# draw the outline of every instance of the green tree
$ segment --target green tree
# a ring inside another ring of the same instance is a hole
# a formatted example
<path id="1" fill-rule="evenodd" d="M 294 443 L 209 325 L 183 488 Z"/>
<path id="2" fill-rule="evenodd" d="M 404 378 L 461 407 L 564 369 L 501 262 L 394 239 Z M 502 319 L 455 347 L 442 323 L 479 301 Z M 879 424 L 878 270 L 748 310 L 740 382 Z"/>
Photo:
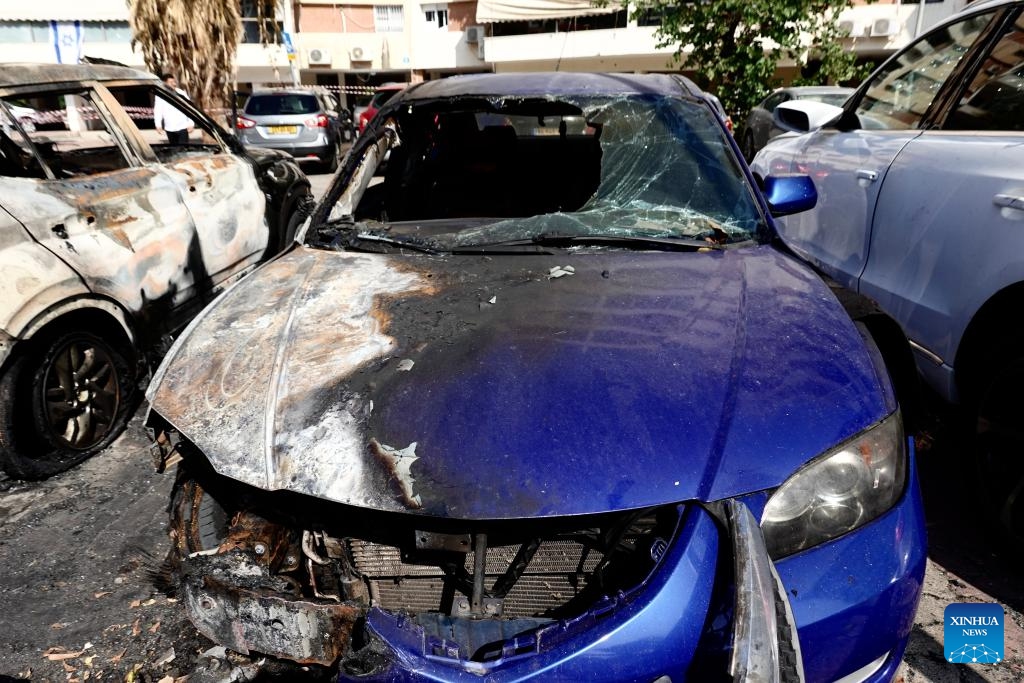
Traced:
<path id="1" fill-rule="evenodd" d="M 240 0 L 129 0 L 129 22 L 133 31 L 132 48 L 139 46 L 148 69 L 156 73 L 170 72 L 174 74 L 180 85 L 200 108 L 207 109 L 226 106 L 232 96 L 235 56 L 242 32 Z M 275 10 L 278 0 L 243 0 L 254 10 L 259 21 L 261 43 L 266 44 L 276 34 Z"/>
<path id="2" fill-rule="evenodd" d="M 776 66 L 784 59 L 791 59 L 804 71 L 800 84 L 839 82 L 860 77 L 867 70 L 855 67 L 855 55 L 843 48 L 840 42 L 843 36 L 838 24 L 839 12 L 852 5 L 852 0 L 700 0 L 680 3 L 676 0 L 634 0 L 633 17 L 654 16 L 662 18 L 655 35 L 658 47 L 675 47 L 673 58 L 676 64 L 695 73 L 698 85 L 715 93 L 737 122 L 742 122 L 751 108 L 780 83 L 775 76 Z"/>

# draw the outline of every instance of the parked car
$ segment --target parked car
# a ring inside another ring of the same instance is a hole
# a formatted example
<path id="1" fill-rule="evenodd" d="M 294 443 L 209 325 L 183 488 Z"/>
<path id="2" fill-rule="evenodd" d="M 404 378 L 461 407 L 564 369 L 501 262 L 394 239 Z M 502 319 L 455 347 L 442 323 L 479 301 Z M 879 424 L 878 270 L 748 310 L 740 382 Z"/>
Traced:
<path id="1" fill-rule="evenodd" d="M 308 180 L 287 156 L 270 152 L 247 155 L 232 137 L 152 75 L 122 67 L 4 64 L 0 74 L 0 464 L 14 478 L 39 478 L 60 471 L 99 451 L 119 433 L 141 393 L 136 386 L 172 335 L 217 293 L 284 246 L 311 203 Z M 186 145 L 172 145 L 154 129 L 152 108 L 157 96 L 185 112 L 196 127 Z"/>
<path id="2" fill-rule="evenodd" d="M 391 99 L 405 88 L 407 84 L 399 83 L 388 83 L 377 87 L 368 105 L 358 114 L 359 128 L 359 133 L 362 134 L 365 130 L 368 124 L 374 117 L 379 109 Z"/>
<path id="3" fill-rule="evenodd" d="M 879 349 L 812 270 L 774 246 L 772 215 L 807 209 L 816 199 L 807 176 L 768 177 L 763 199 L 708 99 L 688 79 L 667 75 L 531 73 L 456 77 L 414 85 L 383 107 L 352 150 L 304 232 L 301 243 L 226 293 L 180 337 L 153 379 L 147 424 L 166 463 L 181 460 L 171 523 L 184 606 L 199 632 L 229 648 L 337 667 L 341 680 L 719 680 L 827 680 L 890 681 L 899 663 L 913 623 L 924 570 L 925 540 L 919 488 L 899 408 Z M 391 157 L 382 182 L 370 182 L 387 151 Z"/>
<path id="4" fill-rule="evenodd" d="M 239 138 L 246 147 L 260 147 L 286 151 L 300 162 L 315 162 L 332 173 L 336 170 L 343 154 L 341 143 L 352 140 L 351 115 L 340 107 L 331 94 L 307 89 L 286 89 L 253 92 L 248 98 L 242 111 L 237 117 L 236 126 Z"/>
<path id="5" fill-rule="evenodd" d="M 787 245 L 845 287 L 871 298 L 902 327 L 912 344 L 921 377 L 943 398 L 977 417 L 977 461 L 964 463 L 964 470 L 975 477 L 1003 532 L 1024 550 L 1024 467 L 1017 427 L 1024 404 L 1018 390 L 1024 375 L 1024 329 L 1018 315 L 1024 300 L 1024 149 L 1020 144 L 1024 130 L 1024 91 L 1016 74 L 1020 70 L 1019 45 L 1024 39 L 1022 2 L 979 2 L 936 26 L 879 67 L 841 108 L 817 102 L 786 102 L 775 111 L 779 124 L 804 134 L 775 140 L 757 155 L 753 168 L 762 175 L 794 171 L 813 175 L 821 197 L 816 210 L 782 220 L 779 232 Z"/>
<path id="6" fill-rule="evenodd" d="M 779 104 L 795 100 L 822 102 L 841 107 L 849 96 L 855 92 L 853 88 L 834 86 L 794 86 L 777 89 L 751 110 L 745 123 L 741 149 L 747 160 L 752 160 L 757 152 L 770 140 L 787 131 L 775 125 L 772 114 Z"/>

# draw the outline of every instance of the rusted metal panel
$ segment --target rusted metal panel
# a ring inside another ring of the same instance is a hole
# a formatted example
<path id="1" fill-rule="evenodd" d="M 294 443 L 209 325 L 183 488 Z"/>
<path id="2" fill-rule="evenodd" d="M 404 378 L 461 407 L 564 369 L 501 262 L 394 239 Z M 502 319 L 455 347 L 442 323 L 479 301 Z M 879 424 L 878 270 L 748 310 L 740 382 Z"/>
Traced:
<path id="1" fill-rule="evenodd" d="M 50 84 L 75 83 L 94 80 L 107 81 L 125 79 L 140 80 L 148 82 L 160 82 L 154 74 L 130 68 L 104 65 L 88 65 L 84 64 L 74 65 L 60 64 L 6 63 L 0 71 L 0 88 L 18 87 L 27 84 Z"/>
<path id="2" fill-rule="evenodd" d="M 379 303 L 390 298 L 431 293 L 434 289 L 427 276 L 380 258 L 299 249 L 266 266 L 258 291 L 241 284 L 232 298 L 203 317 L 211 328 L 230 328 L 238 343 L 226 345 L 222 339 L 201 335 L 183 335 L 185 342 L 167 354 L 181 361 L 169 365 L 164 381 L 154 381 L 153 406 L 173 422 L 188 426 L 182 431 L 208 453 L 223 452 L 226 443 L 232 443 L 231 453 L 214 461 L 224 474 L 265 489 L 289 489 L 364 506 L 398 510 L 405 508 L 387 487 L 388 471 L 366 460 L 367 443 L 361 425 L 373 407 L 363 398 L 346 392 L 339 380 L 355 373 L 357 369 L 394 351 L 396 344 L 385 332 L 387 321 Z M 322 412 L 315 421 L 303 421 L 310 410 Z"/>
<path id="3" fill-rule="evenodd" d="M 241 158 L 226 154 L 187 155 L 180 160 L 164 165 L 163 169 L 175 182 L 195 225 L 204 268 L 214 284 L 218 284 L 239 270 L 256 262 L 262 255 L 268 244 L 269 232 L 264 218 L 265 198 L 254 176 L 252 165 Z"/>
<path id="4" fill-rule="evenodd" d="M 212 640 L 240 653 L 248 654 L 250 650 L 307 664 L 331 665 L 348 649 L 354 624 L 365 613 L 362 607 L 343 603 L 310 601 L 269 588 L 268 584 L 281 583 L 249 560 L 244 553 L 227 553 L 210 557 L 197 556 L 186 560 L 189 574 L 184 584 L 184 596 L 187 611 L 197 630 Z"/>
<path id="5" fill-rule="evenodd" d="M 19 336 L 27 325 L 49 307 L 61 301 L 89 293 L 88 289 L 71 269 L 53 254 L 32 240 L 21 224 L 0 207 L 0 273 L 4 273 L 0 280 L 0 328 L 13 336 Z M 0 178 L 0 196 L 5 204 L 35 185 L 35 181 L 4 178 Z"/>
<path id="6" fill-rule="evenodd" d="M 181 201 L 177 188 L 157 169 L 129 169 L 62 181 L 23 181 L 18 194 L 5 197 L 4 202 L 9 211 L 25 225 L 35 238 L 81 275 L 91 291 L 117 300 L 131 312 L 140 312 L 145 305 L 160 302 L 165 310 L 171 310 L 191 298 L 204 272 L 196 234 L 188 211 Z"/>

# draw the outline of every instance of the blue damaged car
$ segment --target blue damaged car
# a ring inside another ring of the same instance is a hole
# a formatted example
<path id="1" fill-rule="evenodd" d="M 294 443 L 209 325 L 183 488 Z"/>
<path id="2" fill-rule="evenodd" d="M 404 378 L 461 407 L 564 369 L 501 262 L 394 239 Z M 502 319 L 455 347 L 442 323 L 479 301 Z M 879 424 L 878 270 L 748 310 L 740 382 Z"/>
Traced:
<path id="1" fill-rule="evenodd" d="M 761 193 L 706 97 L 681 76 L 555 73 L 466 76 L 413 85 L 384 107 L 350 153 L 293 247 L 223 294 L 178 339 L 148 388 L 148 420 L 159 468 L 178 464 L 171 525 L 182 600 L 198 631 L 229 648 L 333 668 L 340 680 L 381 681 L 886 681 L 897 671 L 913 622 L 924 572 L 925 531 L 913 456 L 885 359 L 902 351 L 894 335 L 874 334 L 868 307 L 838 298 L 814 272 L 777 246 L 772 216 L 810 208 L 817 198 L 807 176 L 768 177 Z"/>

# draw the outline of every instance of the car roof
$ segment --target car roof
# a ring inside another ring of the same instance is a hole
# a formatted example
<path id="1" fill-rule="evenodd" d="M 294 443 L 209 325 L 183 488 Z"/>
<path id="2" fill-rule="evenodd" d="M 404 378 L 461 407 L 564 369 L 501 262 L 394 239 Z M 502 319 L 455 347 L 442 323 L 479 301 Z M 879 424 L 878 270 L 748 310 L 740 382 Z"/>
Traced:
<path id="1" fill-rule="evenodd" d="M 104 65 L 77 64 L 0 63 L 0 87 L 6 88 L 21 86 L 55 84 L 71 82 L 91 81 L 139 80 L 159 81 L 157 75 L 128 67 Z"/>
<path id="2" fill-rule="evenodd" d="M 699 98 L 703 94 L 697 86 L 683 76 L 665 74 L 587 73 L 555 72 L 480 74 L 462 75 L 421 83 L 410 87 L 404 96 L 405 100 L 444 98 L 464 96 L 533 96 L 537 97 L 567 95 L 601 96 L 652 94 L 668 96 L 688 95 Z"/>
<path id="3" fill-rule="evenodd" d="M 967 5 L 958 12 L 953 15 L 954 17 L 974 12 L 980 9 L 987 9 L 1018 4 L 1021 0 L 981 0 Z"/>

